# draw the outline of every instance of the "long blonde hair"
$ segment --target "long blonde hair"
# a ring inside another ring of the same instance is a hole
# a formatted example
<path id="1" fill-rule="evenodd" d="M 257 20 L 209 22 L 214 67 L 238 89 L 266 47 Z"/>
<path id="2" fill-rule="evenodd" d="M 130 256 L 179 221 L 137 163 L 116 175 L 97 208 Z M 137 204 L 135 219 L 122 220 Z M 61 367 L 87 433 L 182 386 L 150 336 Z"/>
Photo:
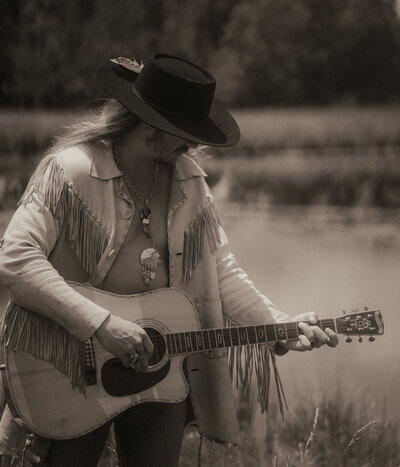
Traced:
<path id="1" fill-rule="evenodd" d="M 131 129 L 140 122 L 140 119 L 123 106 L 113 98 L 109 98 L 100 106 L 96 109 L 90 112 L 81 119 L 74 123 L 65 127 L 63 133 L 56 137 L 49 151 L 54 152 L 77 145 L 82 144 L 99 141 L 101 140 L 111 142 L 117 141 L 127 131 Z"/>
<path id="2" fill-rule="evenodd" d="M 96 142 L 98 141 L 117 142 L 122 138 L 123 134 L 136 126 L 142 120 L 113 98 L 107 98 L 103 104 L 73 124 L 64 127 L 64 131 L 59 135 L 55 137 L 52 144 L 47 153 L 52 153 L 81 144 Z M 206 146 L 199 145 L 194 148 L 188 148 L 184 151 L 186 155 L 194 159 L 201 164 L 208 156 L 206 150 Z"/>

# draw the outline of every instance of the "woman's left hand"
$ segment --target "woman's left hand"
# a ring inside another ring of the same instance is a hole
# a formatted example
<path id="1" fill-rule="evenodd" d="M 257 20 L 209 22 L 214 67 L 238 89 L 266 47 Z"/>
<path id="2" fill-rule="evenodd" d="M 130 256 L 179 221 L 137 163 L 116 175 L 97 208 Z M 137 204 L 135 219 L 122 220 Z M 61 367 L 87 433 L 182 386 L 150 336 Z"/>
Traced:
<path id="1" fill-rule="evenodd" d="M 338 337 L 336 333 L 329 328 L 323 330 L 317 326 L 313 325 L 318 321 L 317 313 L 313 312 L 300 314 L 292 318 L 292 321 L 297 321 L 299 322 L 298 326 L 304 334 L 299 335 L 299 339 L 285 341 L 280 343 L 286 350 L 305 351 L 320 347 L 325 344 L 331 347 L 335 347 L 338 343 Z"/>

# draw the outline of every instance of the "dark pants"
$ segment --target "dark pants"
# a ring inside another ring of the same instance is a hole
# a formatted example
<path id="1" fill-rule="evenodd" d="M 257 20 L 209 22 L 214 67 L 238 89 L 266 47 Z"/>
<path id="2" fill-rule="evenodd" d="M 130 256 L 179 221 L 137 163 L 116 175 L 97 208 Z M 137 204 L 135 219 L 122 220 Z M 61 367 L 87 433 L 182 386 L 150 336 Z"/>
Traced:
<path id="1" fill-rule="evenodd" d="M 114 420 L 115 435 L 116 439 L 119 467 L 176 467 L 178 463 L 187 416 L 187 401 L 179 403 L 146 403 L 129 409 Z M 51 467 L 96 467 L 109 433 L 111 421 L 98 429 L 82 437 L 68 440 L 53 440 L 50 447 L 45 465 Z"/>

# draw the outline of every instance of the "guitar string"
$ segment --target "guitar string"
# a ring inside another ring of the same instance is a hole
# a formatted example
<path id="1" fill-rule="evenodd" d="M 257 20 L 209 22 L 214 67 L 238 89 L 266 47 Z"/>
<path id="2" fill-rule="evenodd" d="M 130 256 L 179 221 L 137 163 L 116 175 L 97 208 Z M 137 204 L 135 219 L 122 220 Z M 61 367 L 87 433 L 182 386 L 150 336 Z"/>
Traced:
<path id="1" fill-rule="evenodd" d="M 232 345 L 226 346 L 224 341 L 224 346 L 219 347 L 216 342 L 216 347 L 214 347 L 210 341 L 210 337 L 208 336 L 209 346 L 205 346 L 205 340 L 203 335 L 201 336 L 202 340 L 202 346 L 206 348 L 213 349 L 241 346 L 244 345 L 253 345 L 259 343 L 264 344 L 262 343 L 275 342 L 281 340 L 286 340 L 286 335 L 284 339 L 278 339 L 266 340 L 262 342 L 254 342 L 252 343 L 248 342 L 242 343 L 239 341 L 236 343 L 232 343 L 232 341 L 239 338 L 237 335 L 234 339 L 230 331 L 230 340 Z M 166 348 L 168 344 L 163 336 L 155 336 L 152 340 L 154 346 L 157 351 L 161 351 Z M 196 342 L 197 349 L 199 348 L 197 336 L 193 339 L 193 336 L 189 336 L 190 340 L 190 345 L 187 345 L 185 339 L 183 343 L 180 336 L 177 344 L 177 341 L 173 342 L 173 346 L 177 348 L 179 347 L 182 349 L 185 344 L 187 349 L 194 346 L 193 342 Z M 227 329 L 240 329 L 240 327 L 236 328 L 226 328 L 205 330 L 187 331 L 186 332 L 198 332 L 203 333 L 211 330 L 221 332 Z M 338 330 L 339 333 L 348 334 L 347 326 L 346 328 Z M 181 334 L 185 334 L 185 331 L 170 334 L 165 335 L 173 336 L 177 336 Z M 292 330 L 298 332 L 298 328 L 287 329 L 289 334 Z M 298 338 L 298 335 L 292 337 L 288 335 L 287 339 L 293 339 Z M 352 331 L 355 335 L 359 335 L 361 331 L 356 332 Z M 255 326 L 244 326 L 243 329 L 254 327 Z M 363 334 L 370 335 L 372 331 L 368 331 Z M 332 319 L 328 319 L 324 321 L 332 321 Z M 217 340 L 216 335 L 213 339 Z M 177 352 L 181 354 L 186 352 Z M 223 336 L 223 337 L 225 341 L 225 336 Z"/>
<path id="2" fill-rule="evenodd" d="M 186 347 L 186 352 L 183 348 L 182 342 L 180 341 L 181 352 L 177 351 L 168 352 L 168 354 L 175 354 L 175 355 L 198 352 L 200 350 L 202 351 L 223 349 L 231 347 L 239 347 L 248 345 L 265 344 L 279 341 L 280 339 L 261 342 L 256 342 L 252 343 L 248 342 L 242 343 L 241 342 L 233 343 L 231 342 L 231 345 L 226 346 L 225 344 L 219 347 L 216 343 L 216 347 L 212 346 L 214 345 L 206 346 L 204 344 L 204 339 L 202 339 L 204 349 L 199 349 L 198 343 L 197 339 L 196 341 L 197 348 L 196 351 L 193 347 L 193 342 L 191 339 L 191 343 L 192 351 L 189 346 L 185 343 Z M 160 336 L 152 340 L 154 347 L 154 349 L 158 352 L 166 354 L 168 349 L 168 344 L 164 338 Z M 347 334 L 347 328 L 343 330 L 338 332 L 343 334 Z M 364 335 L 372 335 L 371 331 L 364 333 Z M 359 335 L 359 332 L 355 332 L 351 335 Z M 179 350 L 177 344 L 173 343 L 177 350 Z M 178 333 L 171 333 L 167 335 L 180 334 Z M 298 336 L 292 338 L 294 339 L 298 337 Z M 282 341 L 283 340 L 287 340 L 285 337 Z M 292 339 L 291 337 L 288 339 Z"/>
<path id="3" fill-rule="evenodd" d="M 247 342 L 243 343 L 239 341 L 234 343 L 232 341 L 232 330 L 246 329 L 258 326 L 272 326 L 276 327 L 276 324 L 271 324 L 269 325 L 264 325 L 244 326 L 232 328 L 215 328 L 202 330 L 186 331 L 166 334 L 164 337 L 160 335 L 153 337 L 152 342 L 156 351 L 165 353 L 168 350 L 167 335 L 171 336 L 188 333 L 197 332 L 202 333 L 212 331 L 217 332 L 222 332 L 225 330 L 230 330 L 230 335 L 231 345 L 226 346 L 224 341 L 224 346 L 218 347 L 217 342 L 215 343 L 216 347 L 213 347 L 210 336 L 208 336 L 209 346 L 205 346 L 204 336 L 202 335 L 202 342 L 204 349 L 200 350 L 214 350 L 229 347 L 238 347 L 247 345 L 262 344 L 270 342 L 276 342 L 281 339 L 275 339 L 268 341 L 251 343 Z M 190 348 L 188 351 L 188 347 L 192 347 L 192 351 L 195 352 L 199 349 L 197 335 L 195 339 L 197 350 L 193 350 L 193 340 L 191 335 L 190 337 L 190 346 L 187 345 L 185 340 L 182 342 L 179 337 L 179 344 L 178 344 L 183 352 L 172 352 L 173 354 L 190 353 Z M 336 318 L 337 332 L 343 334 L 349 334 L 348 323 L 343 316 L 343 318 Z M 363 330 L 352 331 L 351 332 L 352 335 L 361 335 L 359 334 L 370 335 L 374 334 L 372 330 L 365 331 Z M 281 323 L 286 325 L 286 330 L 289 332 L 294 331 L 298 332 L 299 327 L 293 328 L 293 322 Z M 330 318 L 319 320 L 322 328 L 323 321 L 330 321 L 334 323 L 335 319 Z M 288 339 L 292 339 L 298 338 L 298 335 L 294 337 L 288 337 Z M 292 329 L 287 329 L 288 324 L 292 325 Z M 174 345 L 178 351 L 178 348 L 177 344 L 175 340 Z M 186 347 L 186 351 L 183 350 L 183 343 Z M 240 339 L 238 335 L 234 339 Z M 216 334 L 214 337 L 217 340 Z"/>
<path id="4" fill-rule="evenodd" d="M 198 330 L 187 331 L 183 331 L 172 333 L 168 333 L 164 336 L 170 335 L 170 336 L 188 333 L 197 332 L 203 333 L 212 331 L 221 333 L 226 330 L 246 330 L 260 326 L 266 326 L 264 325 L 252 325 L 248 326 L 243 326 L 228 328 L 230 327 L 222 328 L 214 328 Z M 295 331 L 297 332 L 299 328 L 294 326 L 294 322 L 281 323 L 286 325 L 286 329 L 289 333 Z M 347 334 L 348 329 L 348 325 L 344 322 L 345 323 L 337 323 L 338 332 Z M 152 342 L 162 343 L 166 341 L 162 335 L 153 337 Z M 358 333 L 363 332 L 366 334 L 368 334 L 376 329 L 366 331 L 358 329 L 350 331 L 358 335 Z M 327 325 L 332 323 L 325 323 L 325 326 L 322 326 L 323 321 L 333 321 L 333 319 L 323 319 L 325 320 L 320 320 L 322 325 L 318 327 L 329 327 Z M 275 324 L 265 325 L 268 326 L 276 326 Z M 288 328 L 288 325 L 291 325 L 291 328 Z M 334 321 L 332 324 L 334 325 Z"/>

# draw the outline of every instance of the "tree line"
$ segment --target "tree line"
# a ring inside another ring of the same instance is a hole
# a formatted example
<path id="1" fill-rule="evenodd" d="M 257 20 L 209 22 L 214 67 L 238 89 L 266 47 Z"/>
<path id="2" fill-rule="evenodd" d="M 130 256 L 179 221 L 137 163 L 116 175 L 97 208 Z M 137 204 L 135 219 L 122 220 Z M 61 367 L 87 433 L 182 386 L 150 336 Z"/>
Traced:
<path id="1" fill-rule="evenodd" d="M 103 92 L 96 83 L 95 70 L 106 58 L 118 56 L 134 57 L 141 61 L 156 51 L 163 51 L 189 58 L 210 70 L 217 78 L 217 95 L 224 103 L 234 106 L 256 107 L 270 105 L 316 105 L 342 103 L 381 103 L 400 102 L 400 23 L 395 0 L 145 0 L 68 0 L 56 2 L 52 0 L 0 0 L 0 61 L 0 98 L 2 107 L 40 108 L 47 107 L 82 107 L 102 96 Z"/>

